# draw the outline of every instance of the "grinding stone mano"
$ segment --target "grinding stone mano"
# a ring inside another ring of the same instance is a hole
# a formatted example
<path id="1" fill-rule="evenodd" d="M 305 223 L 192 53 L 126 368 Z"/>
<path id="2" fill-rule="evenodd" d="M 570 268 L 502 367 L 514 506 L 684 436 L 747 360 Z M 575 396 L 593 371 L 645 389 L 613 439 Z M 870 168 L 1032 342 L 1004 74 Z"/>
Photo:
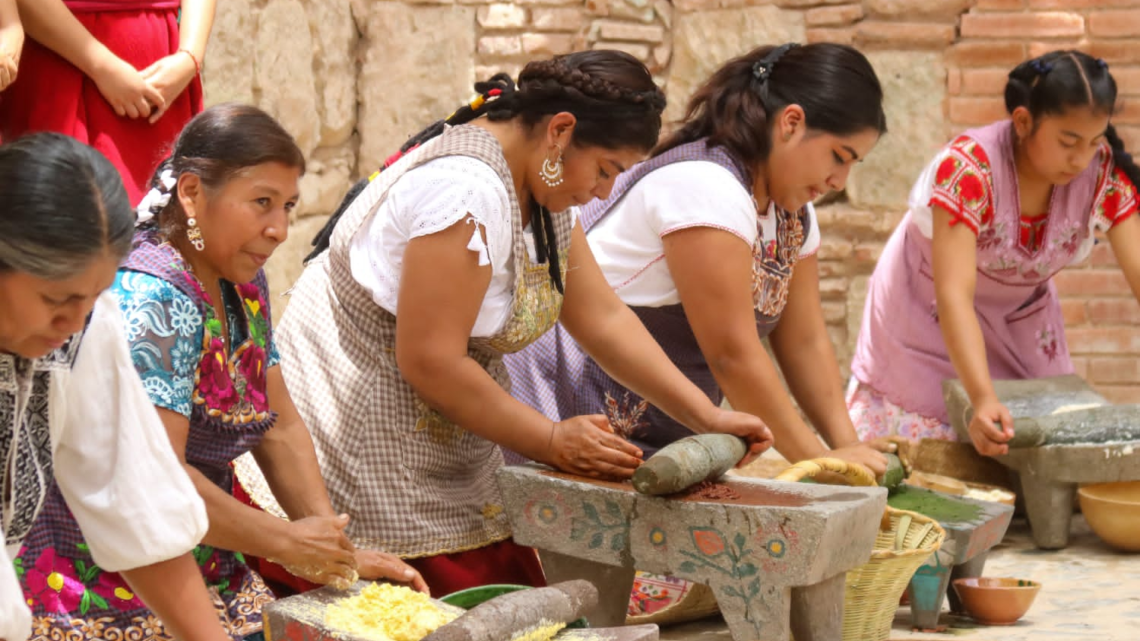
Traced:
<path id="1" fill-rule="evenodd" d="M 471 609 L 452 622 L 444 625 L 423 639 L 423 641 L 506 641 L 521 633 L 543 625 L 566 624 L 576 620 L 598 604 L 598 591 L 594 585 L 584 580 L 575 580 L 554 584 L 548 587 L 511 592 L 489 600 Z"/>
<path id="2" fill-rule="evenodd" d="M 747 452 L 747 445 L 740 437 L 727 434 L 702 434 L 683 438 L 661 449 L 641 465 L 633 475 L 632 484 L 639 493 L 650 495 L 663 495 L 677 493 L 704 481 L 717 479 L 742 460 Z"/>

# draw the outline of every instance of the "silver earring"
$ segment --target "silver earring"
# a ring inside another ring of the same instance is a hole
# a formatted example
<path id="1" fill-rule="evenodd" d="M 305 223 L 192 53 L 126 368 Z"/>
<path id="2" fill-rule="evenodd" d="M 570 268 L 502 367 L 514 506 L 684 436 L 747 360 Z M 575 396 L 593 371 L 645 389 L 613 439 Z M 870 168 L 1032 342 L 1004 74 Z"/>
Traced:
<path id="1" fill-rule="evenodd" d="M 557 158 L 553 161 L 549 158 L 545 158 L 540 172 L 540 176 L 544 183 L 549 187 L 555 187 L 562 184 L 564 169 L 562 159 L 562 152 L 561 148 L 556 146 L 558 150 Z"/>
<path id="2" fill-rule="evenodd" d="M 203 251 L 205 244 L 199 227 L 198 229 L 196 218 L 191 216 L 187 220 L 187 237 L 196 251 Z"/>

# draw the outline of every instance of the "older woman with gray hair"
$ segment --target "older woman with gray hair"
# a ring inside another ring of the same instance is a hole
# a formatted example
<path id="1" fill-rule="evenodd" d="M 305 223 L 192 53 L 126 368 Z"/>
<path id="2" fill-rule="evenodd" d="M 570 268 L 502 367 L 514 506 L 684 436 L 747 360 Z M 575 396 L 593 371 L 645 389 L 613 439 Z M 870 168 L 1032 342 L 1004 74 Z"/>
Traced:
<path id="1" fill-rule="evenodd" d="M 146 601 L 179 640 L 226 640 L 197 566 L 189 552 L 207 531 L 205 506 L 175 456 L 157 414 L 132 364 L 118 307 L 107 290 L 131 244 L 135 218 L 118 173 L 104 156 L 69 137 L 40 133 L 0 147 L 0 533 L 6 545 L 0 547 L 0 640 L 23 641 L 35 628 L 25 602 L 34 598 L 63 605 L 104 600 L 104 593 L 128 594 Z M 88 568 L 77 568 L 64 556 L 47 549 L 31 564 L 13 565 L 47 497 L 58 492 L 80 525 L 100 568 L 121 571 L 125 585 L 88 585 L 83 578 Z M 20 578 L 31 593 L 20 589 Z"/>

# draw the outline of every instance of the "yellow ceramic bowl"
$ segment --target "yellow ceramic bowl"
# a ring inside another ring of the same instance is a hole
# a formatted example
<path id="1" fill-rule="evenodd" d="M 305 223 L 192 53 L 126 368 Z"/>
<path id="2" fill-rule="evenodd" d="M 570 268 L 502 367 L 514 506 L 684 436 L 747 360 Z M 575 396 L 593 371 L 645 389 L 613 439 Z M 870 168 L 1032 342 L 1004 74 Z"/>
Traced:
<path id="1" fill-rule="evenodd" d="M 1140 481 L 1088 485 L 1080 488 L 1078 492 L 1081 510 L 1091 529 L 1105 542 L 1111 546 L 1124 551 L 1140 551 Z"/>
<path id="2" fill-rule="evenodd" d="M 976 577 L 957 579 L 952 582 L 953 587 L 969 615 L 985 625 L 1012 625 L 1026 614 L 1040 589 L 1040 583 L 1023 579 Z"/>

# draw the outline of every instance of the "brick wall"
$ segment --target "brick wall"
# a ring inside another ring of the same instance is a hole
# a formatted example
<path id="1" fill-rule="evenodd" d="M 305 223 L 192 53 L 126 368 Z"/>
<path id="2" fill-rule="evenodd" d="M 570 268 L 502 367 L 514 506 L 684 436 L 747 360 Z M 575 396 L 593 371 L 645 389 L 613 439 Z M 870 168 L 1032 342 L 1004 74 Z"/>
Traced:
<path id="1" fill-rule="evenodd" d="M 227 0 L 220 8 L 205 67 L 207 100 L 240 99 L 264 106 L 298 136 L 310 160 L 295 232 L 270 263 L 271 285 L 279 292 L 291 286 L 312 234 L 336 203 L 351 177 L 367 174 L 414 130 L 454 108 L 474 79 L 499 71 L 516 73 L 527 59 L 593 47 L 621 48 L 647 63 L 669 94 L 672 119 L 696 84 L 724 60 L 762 42 L 844 41 L 867 52 L 884 85 L 891 132 L 852 174 L 847 190 L 819 209 L 824 236 L 820 254 L 824 311 L 845 377 L 861 318 L 866 284 L 886 238 L 902 216 L 910 184 L 933 153 L 957 131 L 1004 117 L 1001 95 L 1007 71 L 1022 60 L 1054 48 L 1078 47 L 1109 62 L 1120 87 L 1121 103 L 1115 122 L 1130 149 L 1140 150 L 1140 0 L 420 0 L 377 2 L 366 0 Z M 1063 297 L 1069 341 L 1078 369 L 1114 401 L 1140 401 L 1140 305 L 1132 297 L 1104 242 L 1085 265 L 1064 271 L 1056 280 Z"/>

